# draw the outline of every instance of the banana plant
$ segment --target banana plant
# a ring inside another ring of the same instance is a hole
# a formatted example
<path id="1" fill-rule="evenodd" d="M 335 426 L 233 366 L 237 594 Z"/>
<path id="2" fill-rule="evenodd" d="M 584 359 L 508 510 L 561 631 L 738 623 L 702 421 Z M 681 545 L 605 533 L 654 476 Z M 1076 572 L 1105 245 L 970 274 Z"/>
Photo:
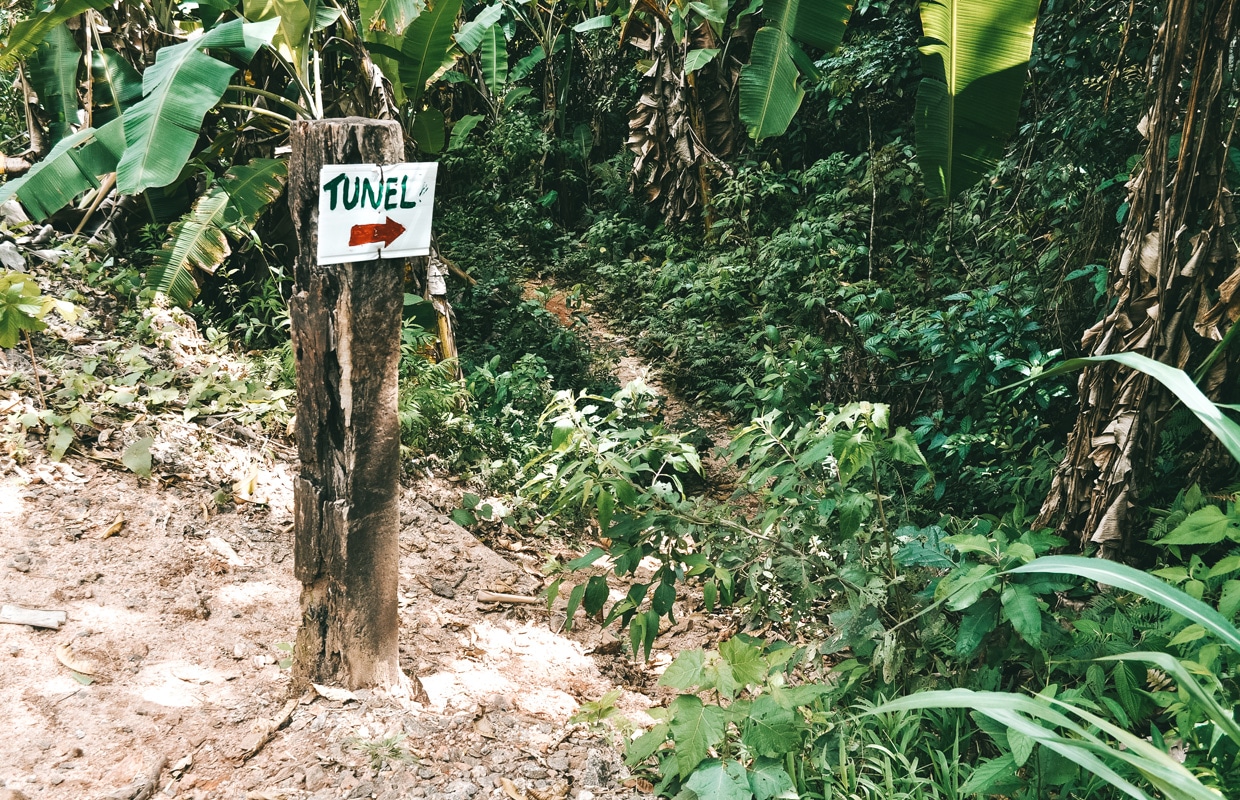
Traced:
<path id="1" fill-rule="evenodd" d="M 801 77 L 818 74 L 812 61 L 799 46 L 799 41 L 829 53 L 838 49 L 853 8 L 852 0 L 768 0 L 763 6 L 764 25 L 754 35 L 750 60 L 741 71 L 739 85 L 740 117 L 755 141 L 785 133 L 806 95 L 800 83 Z"/>
<path id="2" fill-rule="evenodd" d="M 120 192 L 133 195 L 148 188 L 166 186 L 176 180 L 195 149 L 205 115 L 221 100 L 238 68 L 204 53 L 205 49 L 212 48 L 235 55 L 248 62 L 261 45 L 270 44 L 280 25 L 277 19 L 254 23 L 233 20 L 213 29 L 197 39 L 160 49 L 155 63 L 143 75 L 143 99 L 123 114 L 126 143 L 125 151 L 117 167 L 117 184 Z"/>
<path id="3" fill-rule="evenodd" d="M 1003 153 L 1005 141 L 1015 128 L 1041 0 L 923 0 L 920 7 L 924 34 L 919 43 L 925 77 L 919 86 L 915 116 L 917 157 L 923 171 L 928 193 L 935 198 L 948 201 L 960 190 L 977 182 L 994 167 Z"/>
<path id="4" fill-rule="evenodd" d="M 146 275 L 146 284 L 179 305 L 188 306 L 199 293 L 198 273 L 212 274 L 232 252 L 228 239 L 244 242 L 259 217 L 282 193 L 287 174 L 287 162 L 274 159 L 255 159 L 248 164 L 236 166 L 197 200 L 189 213 L 172 226 L 170 239 L 157 254 L 152 268 Z"/>

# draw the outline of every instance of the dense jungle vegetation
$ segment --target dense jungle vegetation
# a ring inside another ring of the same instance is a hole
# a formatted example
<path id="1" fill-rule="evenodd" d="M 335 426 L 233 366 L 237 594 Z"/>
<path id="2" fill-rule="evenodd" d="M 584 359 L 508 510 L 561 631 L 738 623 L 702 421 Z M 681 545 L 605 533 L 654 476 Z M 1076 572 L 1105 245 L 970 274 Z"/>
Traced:
<path id="1" fill-rule="evenodd" d="M 0 193 L 79 248 L 67 263 L 132 307 L 163 303 L 185 307 L 206 330 L 269 365 L 270 390 L 291 389 L 286 312 L 293 235 L 282 196 L 290 121 L 357 114 L 401 121 L 410 160 L 440 162 L 435 233 L 449 294 L 437 296 L 420 267 L 408 273 L 400 410 L 408 470 L 450 472 L 470 481 L 456 518 L 486 539 L 512 530 L 585 542 L 581 559 L 560 565 L 549 594 L 621 628 L 637 659 L 685 605 L 735 614 L 743 632 L 712 651 L 682 652 L 661 680 L 682 693 L 628 749 L 665 796 L 686 798 L 1239 797 L 1240 519 L 1235 486 L 1240 430 L 1232 420 L 1238 275 L 1231 191 L 1240 179 L 1240 152 L 1232 143 L 1240 113 L 1240 15 L 1230 0 L 892 0 L 358 0 L 202 0 L 196 3 L 57 0 L 10 12 L 0 126 L 10 178 Z M 608 350 L 586 334 L 586 303 L 692 404 L 725 414 L 735 428 L 723 441 L 668 413 L 644 384 L 615 385 Z M 92 426 L 82 390 L 54 392 L 39 423 L 13 421 L 63 453 Z M 0 343 L 12 347 L 52 309 L 18 273 L 5 273 Z M 601 562 L 632 588 L 614 601 L 604 575 L 577 576 Z M 458 352 L 440 342 L 448 303 Z M 701 460 L 714 452 L 718 466 L 709 486 Z"/>

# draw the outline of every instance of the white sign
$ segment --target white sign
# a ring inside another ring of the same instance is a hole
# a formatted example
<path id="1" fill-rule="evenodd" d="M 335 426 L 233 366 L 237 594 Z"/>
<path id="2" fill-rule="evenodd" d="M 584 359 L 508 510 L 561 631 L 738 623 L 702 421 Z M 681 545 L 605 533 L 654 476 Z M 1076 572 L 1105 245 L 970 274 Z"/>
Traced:
<path id="1" fill-rule="evenodd" d="M 429 255 L 435 182 L 438 164 L 434 163 L 410 163 L 391 165 L 358 164 L 350 165 L 326 165 L 321 168 L 318 227 L 318 264 L 331 264 Z"/>

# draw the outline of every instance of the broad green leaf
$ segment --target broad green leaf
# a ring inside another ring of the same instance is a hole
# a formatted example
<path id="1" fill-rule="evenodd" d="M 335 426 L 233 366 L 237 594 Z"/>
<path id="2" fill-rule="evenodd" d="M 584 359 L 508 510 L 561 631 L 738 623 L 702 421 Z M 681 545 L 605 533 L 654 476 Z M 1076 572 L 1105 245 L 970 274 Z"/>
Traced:
<path id="1" fill-rule="evenodd" d="M 614 18 L 609 14 L 602 14 L 588 19 L 574 26 L 573 31 L 577 33 L 584 33 L 590 31 L 610 28 L 614 23 Z"/>
<path id="2" fill-rule="evenodd" d="M 12 29 L 0 52 L 0 71 L 10 72 L 14 69 L 18 62 L 29 57 L 51 31 L 69 19 L 89 9 L 101 9 L 113 4 L 114 0 L 62 0 L 53 5 L 51 9 L 34 15 L 15 24 Z"/>
<path id="3" fill-rule="evenodd" d="M 1240 555 L 1233 555 L 1225 557 L 1215 564 L 1210 570 L 1208 574 L 1209 578 L 1219 577 L 1240 570 Z"/>
<path id="4" fill-rule="evenodd" d="M 1234 620 L 1237 610 L 1240 610 L 1240 580 L 1233 579 L 1224 583 L 1221 591 L 1218 609 L 1221 615 L 1228 620 Z"/>
<path id="5" fill-rule="evenodd" d="M 671 581 L 665 580 L 659 583 L 652 597 L 652 603 L 651 608 L 660 616 L 665 616 L 671 613 L 676 597 L 676 593 L 674 585 Z"/>
<path id="6" fill-rule="evenodd" d="M 405 88 L 410 102 L 417 108 L 422 94 L 436 75 L 444 66 L 453 43 L 452 37 L 456 20 L 461 8 L 462 0 L 437 0 L 432 8 L 426 8 L 406 29 L 401 46 L 402 59 L 399 66 L 400 81 Z"/>
<path id="7" fill-rule="evenodd" d="M 790 33 L 797 40 L 828 53 L 835 51 L 840 45 L 854 6 L 854 0 L 801 0 L 796 6 L 796 13 Z M 770 3 L 772 7 L 779 3 Z"/>
<path id="8" fill-rule="evenodd" d="M 888 439 L 888 452 L 894 460 L 904 463 L 923 467 L 929 471 L 929 465 L 919 447 L 912 433 L 907 428 L 900 426 Z"/>
<path id="9" fill-rule="evenodd" d="M 277 20 L 278 26 L 270 42 L 280 56 L 293 66 L 304 79 L 304 75 L 309 41 L 307 35 L 311 22 L 311 11 L 304 0 L 243 0 L 244 17 L 251 22 L 259 22 L 269 20 Z"/>
<path id="10" fill-rule="evenodd" d="M 1046 556 L 1010 571 L 1010 574 L 1034 574 L 1038 573 L 1069 574 L 1134 592 L 1164 607 L 1215 634 L 1234 650 L 1240 654 L 1240 632 L 1224 617 L 1204 603 L 1146 573 L 1125 565 L 1103 560 L 1076 556 Z"/>
<path id="11" fill-rule="evenodd" d="M 939 583 L 935 593 L 936 599 L 946 599 L 948 609 L 955 611 L 959 611 L 969 607 L 979 599 L 981 595 L 995 584 L 998 574 L 996 568 L 990 565 L 976 565 L 965 572 L 953 574 Z"/>
<path id="12" fill-rule="evenodd" d="M 1028 587 L 1020 584 L 1011 584 L 1003 590 L 1001 598 L 1005 616 L 1020 636 L 1029 644 L 1035 648 L 1040 647 L 1042 631 L 1042 613 L 1036 597 Z"/>
<path id="13" fill-rule="evenodd" d="M 126 108 L 142 97 L 142 78 L 132 66 L 116 51 L 109 49 L 91 51 L 91 67 L 93 102 L 92 117 L 93 121 L 100 124 L 113 120 Z"/>
<path id="14" fill-rule="evenodd" d="M 667 740 L 670 729 L 667 722 L 660 722 L 651 729 L 634 740 L 630 741 L 627 745 L 625 763 L 631 767 L 639 764 L 655 753 L 662 744 Z"/>
<path id="15" fill-rule="evenodd" d="M 588 580 L 583 602 L 583 606 L 587 614 L 594 615 L 599 613 L 605 605 L 609 592 L 605 577 L 595 575 Z"/>
<path id="16" fill-rule="evenodd" d="M 772 757 L 781 757 L 788 753 L 797 751 L 801 744 L 801 734 L 797 724 L 798 717 L 794 711 L 778 706 L 770 695 L 761 695 L 751 705 L 748 717 L 742 724 L 742 742 L 751 750 L 761 755 Z"/>
<path id="17" fill-rule="evenodd" d="M 761 686 L 765 681 L 768 671 L 768 666 L 760 647 L 735 636 L 719 645 L 719 654 L 730 666 L 735 679 L 740 686 Z"/>
<path id="18" fill-rule="evenodd" d="M 418 16 L 427 5 L 426 0 L 359 0 L 358 6 L 363 30 L 368 34 L 382 34 L 399 37 Z"/>
<path id="19" fill-rule="evenodd" d="M 571 630 L 573 619 L 586 591 L 586 584 L 580 584 L 573 587 L 570 592 L 566 608 L 566 617 L 564 626 L 565 630 Z"/>
<path id="20" fill-rule="evenodd" d="M 772 800 L 776 798 L 795 797 L 795 786 L 791 777 L 784 768 L 782 759 L 759 757 L 753 764 L 749 773 L 749 786 L 756 800 Z"/>
<path id="21" fill-rule="evenodd" d="M 707 756 L 710 748 L 722 741 L 725 732 L 726 716 L 724 710 L 714 705 L 705 705 L 698 697 L 691 695 L 680 695 L 670 706 L 670 729 L 676 745 L 676 761 L 679 774 L 682 779 L 687 778 Z"/>
<path id="22" fill-rule="evenodd" d="M 67 27 L 61 24 L 52 29 L 27 62 L 30 83 L 48 117 L 52 145 L 72 134 L 79 108 L 77 89 L 77 77 L 82 58 L 82 54 Z"/>
<path id="23" fill-rule="evenodd" d="M 15 195 L 35 221 L 40 221 L 57 212 L 84 191 L 100 186 L 99 176 L 115 171 L 125 147 L 123 121 L 118 118 L 97 129 L 87 128 L 61 140 L 44 159 L 33 166 L 26 175 L 0 186 L 0 204 Z"/>
<path id="24" fill-rule="evenodd" d="M 450 139 L 448 147 L 449 151 L 455 150 L 465 142 L 472 131 L 485 117 L 480 114 L 465 115 L 453 125 Z"/>
<path id="25" fill-rule="evenodd" d="M 279 199 L 283 191 L 287 175 L 287 161 L 280 159 L 260 159 L 252 159 L 248 164 L 233 166 L 220 182 L 229 195 L 229 203 L 225 215 L 226 228 L 240 238 L 249 235 L 249 229 L 257 222 L 259 217 Z"/>
<path id="26" fill-rule="evenodd" d="M 411 135 L 420 152 L 427 154 L 437 154 L 443 150 L 446 136 L 444 114 L 438 108 L 428 107 L 417 112 L 412 126 Z"/>
<path id="27" fill-rule="evenodd" d="M 48 456 L 54 462 L 59 462 L 73 442 L 75 437 L 71 427 L 63 425 L 52 425 L 48 433 Z"/>
<path id="28" fill-rule="evenodd" d="M 39 288 L 33 279 L 21 273 L 11 272 L 0 276 L 0 348 L 9 349 L 16 345 L 23 331 L 38 331 L 47 327 L 41 318 L 43 314 Z M 36 419 L 30 425 L 39 424 Z"/>
<path id="29" fill-rule="evenodd" d="M 465 53 L 473 53 L 484 40 L 484 35 L 499 22 L 503 12 L 503 4 L 498 2 L 485 8 L 472 20 L 464 24 L 455 35 L 456 42 Z"/>
<path id="30" fill-rule="evenodd" d="M 483 35 L 479 57 L 484 83 L 493 96 L 499 96 L 508 80 L 509 72 L 507 45 L 502 27 L 497 25 L 486 30 Z"/>
<path id="31" fill-rule="evenodd" d="M 125 467 L 136 474 L 149 479 L 152 471 L 152 459 L 150 449 L 154 442 L 153 437 L 148 436 L 139 439 L 128 446 L 121 455 L 121 460 Z"/>
<path id="32" fill-rule="evenodd" d="M 685 783 L 685 787 L 699 798 L 710 798 L 710 800 L 751 800 L 752 796 L 746 771 L 743 765 L 735 761 L 729 761 L 725 764 L 716 759 L 710 759 L 699 766 Z"/>
<path id="33" fill-rule="evenodd" d="M 847 0 L 772 0 L 763 7 L 764 26 L 754 35 L 749 63 L 742 68 L 739 82 L 740 116 L 754 140 L 784 134 L 805 96 L 799 81 L 798 61 L 806 71 L 813 65 L 791 38 L 831 51 L 839 44 L 853 4 Z"/>
<path id="34" fill-rule="evenodd" d="M 704 653 L 701 648 L 682 651 L 666 669 L 659 681 L 659 685 L 667 686 L 678 689 L 692 689 L 701 685 L 704 678 Z"/>
<path id="35" fill-rule="evenodd" d="M 514 83 L 521 80 L 530 74 L 536 66 L 547 58 L 545 50 L 541 45 L 537 45 L 531 50 L 530 54 L 518 60 L 512 69 L 508 77 L 510 82 Z M 509 99 L 505 98 L 505 105 L 511 106 Z"/>
<path id="36" fill-rule="evenodd" d="M 690 74 L 700 69 L 710 63 L 722 51 L 718 48 L 691 49 L 685 56 L 684 68 L 686 74 Z"/>
<path id="37" fill-rule="evenodd" d="M 1035 745 L 1035 741 L 1023 733 L 1010 727 L 1007 731 L 1007 740 L 1016 767 L 1023 767 L 1031 755 Z"/>
<path id="38" fill-rule="evenodd" d="M 963 614 L 957 634 L 955 653 L 962 658 L 970 658 L 975 654 L 987 634 L 994 630 L 999 620 L 1000 608 L 999 598 L 989 595 L 969 607 Z"/>
<path id="39" fill-rule="evenodd" d="M 205 115 L 221 99 L 236 68 L 203 53 L 203 48 L 219 48 L 248 61 L 259 46 L 270 42 L 279 24 L 277 19 L 256 23 L 234 20 L 217 27 L 197 39 L 160 49 L 154 64 L 147 69 L 143 77 L 144 98 L 123 114 L 126 148 L 117 167 L 119 192 L 135 194 L 148 188 L 166 186 L 177 178 L 196 146 Z"/>
<path id="40" fill-rule="evenodd" d="M 1212 544 L 1220 542 L 1227 538 L 1235 539 L 1240 532 L 1240 521 L 1228 516 L 1216 506 L 1207 506 L 1192 513 L 1170 533 L 1157 542 L 1163 545 L 1183 545 Z"/>
<path id="41" fill-rule="evenodd" d="M 1013 753 L 1006 753 L 998 757 L 979 764 L 969 777 L 965 784 L 960 787 L 960 793 L 968 795 L 975 794 L 988 795 L 992 793 L 988 789 L 999 782 L 1015 776 L 1017 766 Z"/>
<path id="42" fill-rule="evenodd" d="M 224 217 L 228 202 L 227 192 L 217 185 L 197 200 L 188 214 L 171 227 L 169 241 L 156 255 L 154 263 L 146 277 L 147 284 L 179 305 L 188 306 L 200 291 L 194 275 L 195 268 L 211 272 L 232 252 L 223 229 Z"/>
<path id="43" fill-rule="evenodd" d="M 987 174 L 1002 155 L 1005 141 L 1015 127 L 1032 46 L 1040 0 L 922 0 L 920 7 L 924 35 L 919 42 L 925 77 L 920 84 L 915 115 L 917 152 L 930 196 L 947 199 Z"/>
<path id="44" fill-rule="evenodd" d="M 232 251 L 224 232 L 231 232 L 239 238 L 245 238 L 260 214 L 280 197 L 283 188 L 287 167 L 284 161 L 272 159 L 256 159 L 248 164 L 235 166 L 207 192 L 198 198 L 190 212 L 171 227 L 169 240 L 156 255 L 146 278 L 146 284 L 179 305 L 188 306 L 199 293 L 195 270 L 212 274 Z"/>

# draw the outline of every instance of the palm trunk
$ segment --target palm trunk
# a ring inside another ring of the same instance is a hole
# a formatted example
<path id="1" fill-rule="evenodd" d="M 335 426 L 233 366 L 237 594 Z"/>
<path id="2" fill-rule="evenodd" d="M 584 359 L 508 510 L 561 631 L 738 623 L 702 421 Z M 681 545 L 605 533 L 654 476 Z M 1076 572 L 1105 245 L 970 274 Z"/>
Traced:
<path id="1" fill-rule="evenodd" d="M 1227 158 L 1236 120 L 1226 114 L 1235 89 L 1229 66 L 1236 48 L 1239 18 L 1235 0 L 1167 0 L 1166 16 L 1149 55 L 1149 110 L 1140 127 L 1147 140 L 1142 166 L 1129 183 L 1129 208 L 1119 252 L 1112 265 L 1106 315 L 1083 335 L 1083 350 L 1090 356 L 1133 351 L 1187 370 L 1200 367 L 1240 313 L 1240 270 L 1228 228 L 1234 222 L 1226 177 Z M 1080 412 L 1037 524 L 1053 525 L 1083 548 L 1097 546 L 1104 556 L 1115 557 L 1139 536 L 1128 524 L 1134 488 L 1146 484 L 1162 424 L 1172 405 L 1170 395 L 1144 375 L 1108 364 L 1083 372 L 1078 388 Z M 1224 384 L 1230 363 L 1225 356 L 1213 362 L 1202 388 L 1208 393 Z"/>

